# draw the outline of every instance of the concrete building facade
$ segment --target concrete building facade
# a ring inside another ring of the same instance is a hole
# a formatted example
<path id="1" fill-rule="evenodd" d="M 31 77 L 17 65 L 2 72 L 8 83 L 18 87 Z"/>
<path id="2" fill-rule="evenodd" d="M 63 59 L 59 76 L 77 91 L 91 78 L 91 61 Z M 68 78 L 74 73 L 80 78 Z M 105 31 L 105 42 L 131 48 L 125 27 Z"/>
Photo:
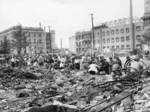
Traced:
<path id="1" fill-rule="evenodd" d="M 150 0 L 145 0 L 145 12 L 143 17 L 141 18 L 133 17 L 132 0 L 130 0 L 130 17 L 107 22 L 103 23 L 100 25 L 94 26 L 94 41 L 92 44 L 92 31 L 82 32 L 78 32 L 75 34 L 76 40 L 76 52 L 79 53 L 84 52 L 85 50 L 85 46 L 90 46 L 91 52 L 92 50 L 92 45 L 94 42 L 94 50 L 96 51 L 103 52 L 107 52 L 112 51 L 117 52 L 121 51 L 134 52 L 134 53 L 141 50 L 145 49 L 145 45 L 143 45 L 138 41 L 142 38 L 141 37 L 146 29 L 150 29 Z M 88 43 L 83 41 L 88 40 Z M 86 37 L 84 37 L 84 35 L 89 35 Z M 82 38 L 83 37 L 85 38 Z"/>
<path id="2" fill-rule="evenodd" d="M 91 45 L 91 31 L 85 31 L 81 32 L 76 32 L 75 37 L 76 49 L 76 53 L 81 53 L 89 50 L 89 48 L 90 50 L 92 46 Z"/>
<path id="3" fill-rule="evenodd" d="M 127 51 L 134 51 L 136 49 L 141 48 L 141 44 L 138 42 L 138 38 L 139 40 L 143 32 L 143 24 L 142 22 L 138 22 L 133 24 L 134 27 L 133 28 L 134 35 L 133 39 L 134 37 L 134 42 L 133 42 L 131 34 L 130 24 L 123 25 L 119 26 L 112 27 L 110 28 L 106 28 L 102 29 L 102 49 L 100 50 L 104 50 L 107 49 L 111 51 L 118 51 L 122 50 Z M 133 43 L 135 43 L 134 47 L 132 47 Z"/>
<path id="4" fill-rule="evenodd" d="M 143 22 L 143 26 L 145 31 L 150 29 L 150 0 L 145 0 L 145 12 L 143 17 L 142 18 Z M 144 45 L 144 50 L 150 50 L 150 47 L 148 45 Z"/>
<path id="5" fill-rule="evenodd" d="M 133 23 L 133 30 L 131 30 L 131 28 L 129 23 L 129 19 L 127 18 L 123 18 L 125 19 L 121 19 L 109 22 L 103 23 L 100 25 L 94 27 L 94 36 L 95 50 L 100 52 L 111 51 L 127 51 L 131 52 L 138 49 L 141 49 L 141 45 L 138 41 L 143 33 L 143 24 L 142 20 L 138 18 L 134 18 Z M 77 32 L 75 36 L 76 36 L 76 51 L 77 53 L 84 52 L 85 50 L 85 46 L 90 46 L 89 48 L 91 49 L 91 31 L 86 31 L 88 32 Z M 133 31 L 134 37 L 133 37 L 134 39 L 132 39 L 131 33 L 131 31 Z M 85 42 L 83 41 L 87 40 L 89 41 L 88 44 Z M 88 35 L 87 37 L 83 35 Z M 134 47 L 131 46 L 133 46 L 133 42 L 134 43 Z M 132 41 L 134 40 L 134 42 Z"/>
<path id="6" fill-rule="evenodd" d="M 45 53 L 47 53 L 47 51 L 51 51 L 48 49 L 54 49 L 55 39 L 55 33 L 53 30 L 51 33 L 52 36 L 50 38 L 52 41 L 51 42 L 47 44 L 46 41 L 47 43 L 47 32 L 45 32 L 42 28 L 38 27 L 22 27 L 22 32 L 26 34 L 25 35 L 27 38 L 27 40 L 29 44 L 24 51 L 23 49 L 22 52 L 24 55 L 25 53 L 30 54 Z M 0 41 L 2 42 L 4 38 L 8 38 L 6 39 L 11 40 L 13 39 L 13 34 L 15 30 L 16 32 L 17 28 L 18 27 L 14 26 L 12 27 L 0 32 Z M 18 54 L 17 53 L 16 49 L 11 49 L 12 53 Z M 52 46 L 53 47 L 49 48 L 47 46 L 48 44 Z"/>
<path id="7" fill-rule="evenodd" d="M 75 39 L 77 39 L 73 36 L 69 38 L 69 49 L 72 53 L 76 53 L 76 44 Z"/>
<path id="8" fill-rule="evenodd" d="M 54 52 L 57 48 L 55 42 L 55 31 L 51 30 L 50 33 L 48 32 L 49 33 L 45 32 L 46 37 L 45 40 L 46 40 L 45 43 L 46 47 L 45 45 L 46 48 L 45 49 L 46 51 L 44 52 L 49 53 Z"/>
<path id="9" fill-rule="evenodd" d="M 145 12 L 143 17 L 142 17 L 144 25 L 144 29 L 146 29 L 150 28 L 150 0 L 145 0 Z"/>

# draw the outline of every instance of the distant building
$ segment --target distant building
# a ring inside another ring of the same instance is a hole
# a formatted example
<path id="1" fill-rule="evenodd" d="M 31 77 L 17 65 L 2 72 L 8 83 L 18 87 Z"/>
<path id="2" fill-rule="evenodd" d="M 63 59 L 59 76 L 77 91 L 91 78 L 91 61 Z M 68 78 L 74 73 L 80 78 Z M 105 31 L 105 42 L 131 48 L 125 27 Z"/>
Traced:
<path id="1" fill-rule="evenodd" d="M 50 31 L 50 33 L 46 33 L 46 43 L 45 41 L 46 49 L 45 47 L 46 51 L 44 52 L 49 53 L 54 52 L 57 48 L 55 42 L 55 32 L 54 31 Z"/>
<path id="2" fill-rule="evenodd" d="M 84 52 L 89 49 L 91 49 L 91 32 L 89 31 L 84 31 L 82 32 L 76 32 L 75 37 L 76 49 L 76 53 L 79 53 Z"/>
<path id="3" fill-rule="evenodd" d="M 47 45 L 46 41 L 47 43 L 47 32 L 45 32 L 42 28 L 38 27 L 22 27 L 22 32 L 25 33 L 26 37 L 27 35 L 27 40 L 29 43 L 29 44 L 26 48 L 25 50 L 22 50 L 22 54 L 26 54 L 24 53 L 30 54 L 45 53 L 47 53 L 47 51 L 52 51 L 55 47 L 54 48 L 55 44 L 55 32 L 53 31 L 51 31 L 50 40 L 51 40 Z M 18 30 L 16 28 L 16 26 L 14 26 L 12 27 L 0 32 L 0 41 L 2 42 L 3 39 L 6 38 L 10 40 L 14 39 L 13 38 L 12 39 L 14 31 Z M 12 49 L 12 53 L 16 53 L 15 54 L 17 53 L 16 49 Z M 49 48 L 46 46 L 50 45 L 51 47 Z"/>
<path id="4" fill-rule="evenodd" d="M 145 30 L 150 29 L 150 0 L 145 0 L 145 12 L 143 18 L 142 16 L 143 22 L 144 31 Z M 150 47 L 147 45 L 142 46 L 144 47 L 143 50 L 150 50 Z"/>
<path id="5" fill-rule="evenodd" d="M 95 46 L 94 44 L 95 50 L 102 50 L 103 46 L 103 40 L 102 42 L 103 38 L 103 30 L 104 28 L 108 28 L 109 27 L 104 24 L 103 24 L 99 26 L 95 26 L 94 29 L 94 42 Z M 91 38 L 92 38 L 92 37 L 91 36 Z"/>
<path id="6" fill-rule="evenodd" d="M 142 18 L 144 22 L 144 29 L 150 28 L 150 0 L 145 0 L 145 12 L 143 17 Z"/>
<path id="7" fill-rule="evenodd" d="M 141 44 L 138 42 L 138 38 L 139 40 L 143 32 L 143 25 L 142 21 L 139 22 L 133 23 L 133 30 L 132 30 L 134 35 L 133 36 L 132 38 L 131 33 L 131 31 L 130 24 L 125 24 L 117 26 L 111 27 L 106 28 L 102 29 L 102 46 L 101 50 L 103 51 L 105 49 L 109 49 L 111 51 L 121 51 L 119 50 L 129 51 L 131 52 L 139 48 L 141 48 Z M 131 46 L 134 44 L 134 47 Z M 133 38 L 133 40 L 131 39 Z"/>
<path id="8" fill-rule="evenodd" d="M 131 30 L 128 18 L 121 19 L 109 22 L 103 23 L 102 25 L 96 26 L 94 28 L 94 36 L 95 50 L 98 51 L 104 52 L 106 49 L 110 51 L 122 51 L 120 50 L 132 52 L 133 51 L 141 48 L 141 44 L 138 41 L 143 33 L 143 23 L 141 19 L 135 17 L 133 21 L 133 30 L 134 37 L 131 36 Z M 84 52 L 87 48 L 87 47 L 91 49 L 92 43 L 91 44 L 92 40 L 91 31 L 86 31 L 88 32 L 78 32 L 75 34 L 76 40 L 76 52 L 79 53 Z M 133 48 L 133 43 L 135 43 Z M 133 41 L 132 39 L 133 37 Z"/>
<path id="9" fill-rule="evenodd" d="M 144 50 L 144 46 L 146 45 L 142 45 L 138 40 L 140 39 L 144 32 L 144 30 L 150 28 L 150 0 L 145 0 L 145 12 L 143 18 L 133 17 L 132 11 L 133 13 L 132 6 L 132 0 L 130 0 L 130 17 L 107 22 L 103 23 L 100 25 L 98 25 L 94 26 L 94 37 L 92 37 L 92 31 L 90 31 L 84 32 L 86 31 L 76 32 L 75 34 L 76 52 L 78 53 L 82 53 L 86 51 L 88 50 L 86 49 L 95 50 L 97 52 L 102 52 L 111 51 L 115 52 L 124 51 L 137 53 L 138 51 L 141 52 L 141 50 Z M 94 45 L 94 49 L 93 48 Z"/>
<path id="10" fill-rule="evenodd" d="M 74 37 L 70 37 L 69 40 L 69 49 L 72 53 L 76 53 L 76 48 L 75 37 L 73 36 Z"/>

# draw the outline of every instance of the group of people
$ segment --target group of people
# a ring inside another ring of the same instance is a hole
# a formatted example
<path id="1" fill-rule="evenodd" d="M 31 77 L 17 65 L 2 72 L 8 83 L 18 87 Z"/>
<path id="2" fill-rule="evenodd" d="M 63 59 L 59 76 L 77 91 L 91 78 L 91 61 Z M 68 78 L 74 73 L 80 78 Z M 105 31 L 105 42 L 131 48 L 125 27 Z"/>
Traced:
<path id="1" fill-rule="evenodd" d="M 66 69 L 66 68 L 70 70 L 84 70 L 91 74 L 103 75 L 104 74 L 118 74 L 117 69 L 118 71 L 121 69 L 127 66 L 128 66 L 132 67 L 131 72 L 135 72 L 135 70 L 141 70 L 143 66 L 140 62 L 139 60 L 140 60 L 139 56 L 136 56 L 132 62 L 131 64 L 131 60 L 129 56 L 127 56 L 125 64 L 122 64 L 122 62 L 118 56 L 110 57 L 108 58 L 110 59 L 105 59 L 104 56 L 94 57 L 89 56 L 91 55 L 85 56 L 86 55 L 78 56 L 74 56 L 76 55 L 70 56 L 53 55 L 49 55 L 48 54 L 44 55 L 35 55 L 34 57 L 27 55 L 21 57 L 17 56 L 9 57 L 5 57 L 5 64 L 6 62 L 7 66 L 16 67 L 28 66 L 39 67 L 44 67 L 47 69 L 52 69 L 50 68 L 59 69 Z"/>
<path id="2" fill-rule="evenodd" d="M 114 58 L 110 57 L 109 60 L 107 60 L 102 56 L 98 57 L 100 58 L 97 57 L 95 61 L 94 59 L 88 67 L 89 68 L 88 71 L 90 74 L 111 74 L 111 72 L 116 70 L 117 69 L 121 69 L 122 67 L 122 62 L 119 57 L 115 56 Z"/>
<path id="3" fill-rule="evenodd" d="M 111 56 L 107 62 L 105 58 L 104 60 L 104 57 L 100 57 L 100 61 L 92 61 L 92 65 L 91 63 L 89 66 L 88 72 L 91 74 L 111 74 L 115 80 L 116 77 L 119 78 L 125 74 L 126 73 L 127 75 L 127 70 L 129 74 L 130 72 L 130 76 L 132 74 L 136 74 L 136 72 L 141 72 L 144 68 L 144 66 L 142 62 L 140 57 L 138 55 L 136 56 L 132 59 L 128 56 L 127 55 L 126 60 L 124 64 L 122 62 L 119 58 L 120 57 L 115 56 L 113 59 Z"/>

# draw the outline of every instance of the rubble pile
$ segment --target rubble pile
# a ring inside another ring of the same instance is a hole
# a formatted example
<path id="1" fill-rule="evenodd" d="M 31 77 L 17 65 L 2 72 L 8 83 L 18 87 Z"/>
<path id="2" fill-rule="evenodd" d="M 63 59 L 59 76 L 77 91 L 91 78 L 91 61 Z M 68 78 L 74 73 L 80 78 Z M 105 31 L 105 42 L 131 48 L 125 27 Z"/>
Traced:
<path id="1" fill-rule="evenodd" d="M 52 69 L 51 71 L 43 69 L 31 70 L 27 71 L 9 68 L 6 68 L 0 71 L 0 111 L 3 112 L 62 112 L 128 112 L 142 112 L 150 110 L 150 101 L 149 103 L 150 95 L 150 86 L 148 77 L 144 82 L 134 80 L 128 78 L 123 80 L 113 81 L 111 75 L 91 75 L 83 71 L 79 71 L 57 70 Z"/>

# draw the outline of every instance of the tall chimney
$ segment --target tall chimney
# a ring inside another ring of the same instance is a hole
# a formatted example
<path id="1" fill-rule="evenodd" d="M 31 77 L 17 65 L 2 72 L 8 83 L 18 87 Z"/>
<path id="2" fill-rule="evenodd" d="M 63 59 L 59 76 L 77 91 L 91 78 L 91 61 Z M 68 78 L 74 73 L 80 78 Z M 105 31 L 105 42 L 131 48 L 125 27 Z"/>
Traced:
<path id="1" fill-rule="evenodd" d="M 39 22 L 39 26 L 41 29 L 41 22 Z"/>
<path id="2" fill-rule="evenodd" d="M 61 51 L 62 49 L 62 37 L 61 39 Z"/>
<path id="3" fill-rule="evenodd" d="M 135 42 L 134 33 L 134 29 L 133 16 L 133 11 L 132 4 L 132 0 L 130 0 L 130 31 L 131 43 L 131 47 L 132 51 L 135 50 Z"/>
<path id="4" fill-rule="evenodd" d="M 46 29 L 44 25 L 44 32 L 46 32 Z"/>

